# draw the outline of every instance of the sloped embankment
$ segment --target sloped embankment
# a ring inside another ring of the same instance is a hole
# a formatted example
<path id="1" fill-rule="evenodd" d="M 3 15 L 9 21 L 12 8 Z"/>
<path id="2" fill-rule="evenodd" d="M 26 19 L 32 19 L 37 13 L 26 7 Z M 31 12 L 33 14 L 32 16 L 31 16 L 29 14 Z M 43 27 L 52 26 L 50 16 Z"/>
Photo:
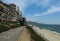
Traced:
<path id="1" fill-rule="evenodd" d="M 19 38 L 18 37 L 18 41 L 46 41 L 43 39 L 34 32 L 31 28 L 32 27 L 27 26 L 29 27 L 24 28 L 24 29 L 21 34 Z"/>

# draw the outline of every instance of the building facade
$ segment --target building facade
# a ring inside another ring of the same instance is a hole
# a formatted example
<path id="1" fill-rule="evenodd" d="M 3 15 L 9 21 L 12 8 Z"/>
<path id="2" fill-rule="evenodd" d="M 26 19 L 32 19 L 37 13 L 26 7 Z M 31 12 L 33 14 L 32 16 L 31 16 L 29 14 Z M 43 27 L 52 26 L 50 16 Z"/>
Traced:
<path id="1" fill-rule="evenodd" d="M 0 3 L 0 20 L 12 21 L 16 21 L 20 19 L 22 20 L 22 13 L 19 8 L 19 7 L 14 4 L 9 4 L 3 3 L 1 0 Z"/>

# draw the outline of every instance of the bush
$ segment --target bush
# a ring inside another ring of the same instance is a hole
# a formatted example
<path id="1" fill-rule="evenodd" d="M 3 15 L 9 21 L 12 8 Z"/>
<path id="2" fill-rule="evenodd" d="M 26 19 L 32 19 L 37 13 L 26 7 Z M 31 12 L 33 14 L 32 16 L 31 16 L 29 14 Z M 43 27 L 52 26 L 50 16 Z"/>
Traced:
<path id="1" fill-rule="evenodd" d="M 8 30 L 11 29 L 18 27 L 21 27 L 21 25 L 16 22 L 12 22 L 5 21 L 1 22 L 0 23 L 0 33 Z"/>
<path id="2" fill-rule="evenodd" d="M 9 28 L 5 27 L 7 26 L 1 25 L 0 26 L 0 33 L 4 31 L 9 30 Z"/>

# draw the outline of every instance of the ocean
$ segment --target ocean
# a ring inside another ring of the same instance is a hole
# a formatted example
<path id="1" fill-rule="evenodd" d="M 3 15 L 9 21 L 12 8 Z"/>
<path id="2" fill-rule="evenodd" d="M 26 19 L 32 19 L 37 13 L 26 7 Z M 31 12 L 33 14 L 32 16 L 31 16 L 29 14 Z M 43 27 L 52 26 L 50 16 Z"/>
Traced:
<path id="1" fill-rule="evenodd" d="M 38 26 L 36 27 L 47 29 L 53 31 L 60 33 L 60 25 L 58 25 L 46 24 L 39 23 L 28 21 L 27 23 L 34 26 Z"/>
<path id="2" fill-rule="evenodd" d="M 40 25 L 40 29 L 41 28 L 47 29 L 53 31 L 60 33 L 60 25 Z"/>

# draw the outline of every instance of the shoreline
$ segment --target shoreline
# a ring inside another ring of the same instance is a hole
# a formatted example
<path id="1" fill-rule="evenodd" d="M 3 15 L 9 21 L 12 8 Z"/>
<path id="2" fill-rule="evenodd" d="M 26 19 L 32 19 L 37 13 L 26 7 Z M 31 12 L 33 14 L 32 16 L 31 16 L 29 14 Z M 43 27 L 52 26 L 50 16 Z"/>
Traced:
<path id="1" fill-rule="evenodd" d="M 59 32 L 54 31 L 47 29 L 42 28 L 43 29 L 49 31 L 54 34 L 60 34 Z M 41 28 L 40 28 L 40 29 L 41 29 Z"/>
<path id="2" fill-rule="evenodd" d="M 45 28 L 40 29 L 39 27 L 33 26 L 32 28 L 37 34 L 43 38 L 48 41 L 59 41 L 60 39 L 60 33 L 53 31 L 47 30 L 49 29 L 43 29 Z"/>
<path id="3" fill-rule="evenodd" d="M 51 31 L 51 32 L 60 34 L 60 32 L 55 31 L 53 30 L 47 29 L 45 30 Z M 46 29 L 44 28 L 42 28 L 42 29 Z M 40 29 L 41 29 L 41 28 L 40 28 Z"/>
<path id="4" fill-rule="evenodd" d="M 60 32 L 48 29 L 44 28 L 42 28 L 38 27 L 40 29 L 45 29 L 49 31 L 54 32 L 60 34 Z M 28 25 L 33 27 L 37 27 L 37 26 L 28 24 Z"/>
<path id="5" fill-rule="evenodd" d="M 56 34 L 60 34 L 59 32 L 47 29 L 43 28 L 40 28 L 34 25 L 30 25 L 30 26 L 39 28 L 40 29 L 44 29 L 48 31 L 52 32 Z"/>

